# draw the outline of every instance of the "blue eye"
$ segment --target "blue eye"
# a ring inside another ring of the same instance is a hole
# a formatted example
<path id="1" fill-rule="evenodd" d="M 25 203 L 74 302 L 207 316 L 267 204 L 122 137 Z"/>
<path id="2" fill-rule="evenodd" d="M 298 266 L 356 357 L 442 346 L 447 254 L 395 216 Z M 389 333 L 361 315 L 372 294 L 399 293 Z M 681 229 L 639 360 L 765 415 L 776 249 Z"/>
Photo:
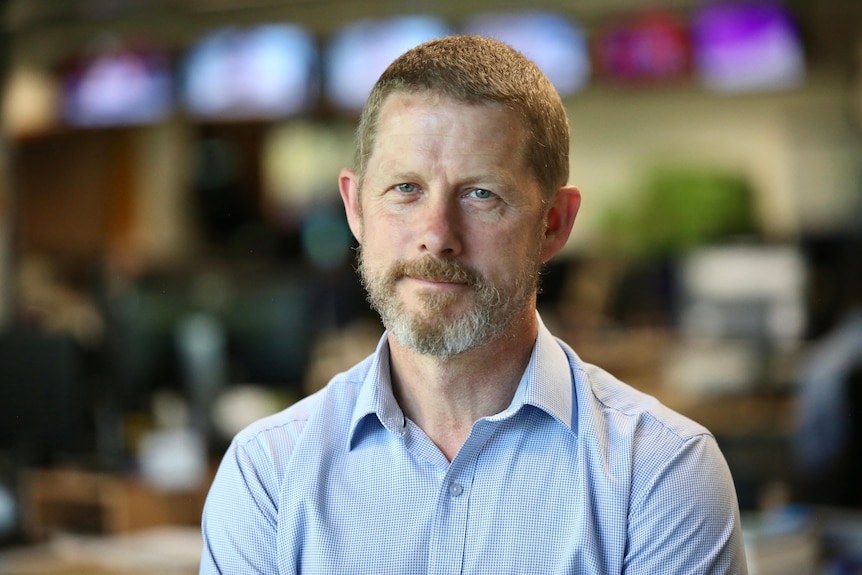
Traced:
<path id="1" fill-rule="evenodd" d="M 395 189 L 400 192 L 407 193 L 412 193 L 417 191 L 417 186 L 413 184 L 407 183 L 402 183 L 395 186 Z"/>
<path id="2" fill-rule="evenodd" d="M 470 191 L 470 195 L 478 199 L 486 199 L 490 198 L 493 194 L 489 191 L 481 188 L 477 188 Z"/>

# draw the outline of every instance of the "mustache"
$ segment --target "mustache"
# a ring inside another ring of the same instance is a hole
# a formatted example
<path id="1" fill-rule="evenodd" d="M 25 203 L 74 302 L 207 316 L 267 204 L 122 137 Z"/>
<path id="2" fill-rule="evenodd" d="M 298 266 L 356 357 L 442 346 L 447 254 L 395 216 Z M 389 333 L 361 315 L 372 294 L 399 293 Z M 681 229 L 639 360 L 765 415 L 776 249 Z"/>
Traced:
<path id="1" fill-rule="evenodd" d="M 388 274 L 390 280 L 395 281 L 404 277 L 409 277 L 432 281 L 464 283 L 472 287 L 478 287 L 484 284 L 483 278 L 479 273 L 456 261 L 430 256 L 426 256 L 415 260 L 400 261 L 393 265 Z"/>

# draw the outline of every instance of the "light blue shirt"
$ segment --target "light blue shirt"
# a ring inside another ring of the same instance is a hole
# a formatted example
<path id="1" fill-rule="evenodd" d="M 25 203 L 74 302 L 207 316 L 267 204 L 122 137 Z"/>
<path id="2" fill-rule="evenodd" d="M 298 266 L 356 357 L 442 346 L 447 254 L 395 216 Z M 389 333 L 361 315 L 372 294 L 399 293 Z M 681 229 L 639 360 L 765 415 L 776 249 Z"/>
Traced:
<path id="1" fill-rule="evenodd" d="M 224 457 L 209 494 L 203 516 L 202 574 L 399 574 L 598 574 L 746 574 L 746 569 L 737 501 L 731 475 L 714 439 L 707 430 L 589 364 L 541 326 L 532 356 L 508 410 L 476 421 L 467 440 L 451 463 L 416 425 L 404 416 L 391 391 L 388 347 L 385 334 L 374 354 L 352 369 L 335 377 L 325 388 L 281 412 L 257 422 L 237 435 Z"/>

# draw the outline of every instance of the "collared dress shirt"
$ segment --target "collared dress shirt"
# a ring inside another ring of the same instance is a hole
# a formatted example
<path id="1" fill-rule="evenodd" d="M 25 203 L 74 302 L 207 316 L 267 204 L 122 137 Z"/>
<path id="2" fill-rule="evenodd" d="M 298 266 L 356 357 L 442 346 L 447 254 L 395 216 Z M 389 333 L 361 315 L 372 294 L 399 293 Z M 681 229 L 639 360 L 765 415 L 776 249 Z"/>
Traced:
<path id="1" fill-rule="evenodd" d="M 466 441 L 451 463 L 417 425 L 406 418 L 392 394 L 388 346 L 385 333 L 375 353 L 347 372 L 337 375 L 326 387 L 285 410 L 251 425 L 235 437 L 219 468 L 205 506 L 202 525 L 204 541 L 200 574 L 478 575 L 527 574 L 613 575 L 746 574 L 746 567 L 736 495 L 728 467 L 713 437 L 706 429 L 585 362 L 541 325 L 531 358 L 508 409 L 475 422 Z"/>

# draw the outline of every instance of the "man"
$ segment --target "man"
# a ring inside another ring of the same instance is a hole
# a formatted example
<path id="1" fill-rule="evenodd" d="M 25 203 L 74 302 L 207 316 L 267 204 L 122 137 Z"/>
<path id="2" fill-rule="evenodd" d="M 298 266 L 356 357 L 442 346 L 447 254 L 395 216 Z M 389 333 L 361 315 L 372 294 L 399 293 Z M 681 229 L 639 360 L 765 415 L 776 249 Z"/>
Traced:
<path id="1" fill-rule="evenodd" d="M 533 63 L 502 43 L 477 37 L 449 37 L 419 46 L 397 59 L 376 83 L 360 119 L 355 170 L 343 169 L 338 182 L 351 229 L 361 246 L 359 270 L 370 301 L 387 329 L 374 355 L 332 380 L 323 390 L 241 432 L 229 448 L 212 487 L 203 517 L 204 546 L 201 573 L 470 574 L 737 574 L 746 572 L 736 499 L 731 478 L 713 437 L 704 429 L 585 362 L 546 330 L 535 310 L 539 268 L 565 245 L 581 201 L 577 188 L 567 185 L 569 136 L 566 115 L 558 94 Z"/>

